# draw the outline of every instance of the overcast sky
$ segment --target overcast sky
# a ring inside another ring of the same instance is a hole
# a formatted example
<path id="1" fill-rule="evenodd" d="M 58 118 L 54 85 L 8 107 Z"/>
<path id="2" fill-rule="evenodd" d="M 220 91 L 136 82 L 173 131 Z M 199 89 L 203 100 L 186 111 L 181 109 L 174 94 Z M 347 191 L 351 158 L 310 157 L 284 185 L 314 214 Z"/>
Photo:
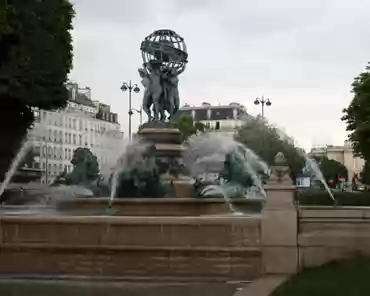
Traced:
<path id="1" fill-rule="evenodd" d="M 283 129 L 306 149 L 319 144 L 342 144 L 346 137 L 345 127 L 341 120 L 342 110 L 351 100 L 350 85 L 354 77 L 363 70 L 370 57 L 369 18 L 370 1 L 363 0 L 193 0 L 74 0 L 76 14 L 74 25 L 74 69 L 69 77 L 83 86 L 91 86 L 93 99 L 102 101 L 112 105 L 113 111 L 118 113 L 123 131 L 127 133 L 128 94 L 120 91 L 121 82 L 131 80 L 140 84 L 137 68 L 142 64 L 140 49 L 141 40 L 157 29 L 169 28 L 184 37 L 188 48 L 189 62 L 185 72 L 180 77 L 180 104 L 198 105 L 204 101 L 214 104 L 227 104 L 234 101 L 245 105 L 249 113 L 255 115 L 260 113 L 260 107 L 253 104 L 255 98 L 263 95 L 272 99 L 272 106 L 265 109 L 265 115 L 270 121 Z M 142 93 L 133 97 L 133 107 L 140 109 Z M 134 130 L 139 123 L 139 114 L 133 116 Z"/>

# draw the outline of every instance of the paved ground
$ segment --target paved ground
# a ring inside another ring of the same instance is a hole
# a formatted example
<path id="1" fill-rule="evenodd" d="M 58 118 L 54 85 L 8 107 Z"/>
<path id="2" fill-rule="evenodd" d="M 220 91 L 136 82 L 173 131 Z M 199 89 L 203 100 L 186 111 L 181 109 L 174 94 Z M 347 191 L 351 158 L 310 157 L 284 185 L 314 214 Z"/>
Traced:
<path id="1" fill-rule="evenodd" d="M 269 296 L 280 284 L 284 282 L 288 278 L 285 276 L 263 276 L 247 286 L 242 289 L 238 289 L 238 291 L 233 295 L 236 296 Z"/>
<path id="2" fill-rule="evenodd" d="M 0 280 L 0 295 L 13 296 L 105 296 L 182 296 L 233 296 L 238 289 L 244 285 L 237 283 L 215 282 L 208 281 L 206 282 L 139 282 L 105 282 L 103 283 L 67 281 L 60 280 L 56 281 L 48 280 L 6 280 Z"/>

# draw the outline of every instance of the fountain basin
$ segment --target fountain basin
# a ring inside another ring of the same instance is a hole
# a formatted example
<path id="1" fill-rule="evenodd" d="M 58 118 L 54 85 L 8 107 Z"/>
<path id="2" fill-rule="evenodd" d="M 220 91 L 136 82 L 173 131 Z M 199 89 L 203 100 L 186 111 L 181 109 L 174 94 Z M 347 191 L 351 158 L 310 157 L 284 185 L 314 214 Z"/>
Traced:
<path id="1" fill-rule="evenodd" d="M 34 216 L 13 216 L 1 215 L 0 220 L 0 275 L 37 275 L 103 277 L 107 278 L 126 277 L 200 277 L 252 280 L 261 274 L 261 255 L 260 236 L 261 220 L 259 215 L 250 216 L 164 217 L 153 217 L 75 216 L 46 214 Z"/>
<path id="2" fill-rule="evenodd" d="M 190 198 L 177 198 L 116 198 L 113 203 L 112 209 L 115 215 L 122 216 L 163 216 L 168 217 L 177 216 L 195 217 L 205 215 L 221 215 L 230 214 L 229 208 L 223 199 L 219 198 L 200 199 Z M 77 215 L 95 215 L 99 213 L 103 213 L 106 209 L 109 202 L 109 198 L 76 198 L 57 202 L 57 212 L 67 213 Z M 260 213 L 263 205 L 264 199 L 255 198 L 237 199 L 232 201 L 235 208 L 244 213 Z"/>

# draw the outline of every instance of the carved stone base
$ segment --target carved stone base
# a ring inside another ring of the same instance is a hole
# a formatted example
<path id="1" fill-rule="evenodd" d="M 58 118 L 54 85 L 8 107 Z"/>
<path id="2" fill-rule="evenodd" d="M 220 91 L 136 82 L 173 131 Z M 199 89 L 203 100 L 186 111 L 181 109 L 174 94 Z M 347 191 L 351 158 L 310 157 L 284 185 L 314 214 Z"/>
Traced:
<path id="1" fill-rule="evenodd" d="M 181 132 L 170 123 L 156 122 L 152 122 L 150 123 L 145 123 L 142 127 L 138 134 L 143 138 L 155 144 L 157 151 L 158 159 L 168 166 L 169 168 L 161 177 L 164 182 L 173 185 L 173 197 L 194 197 L 195 195 L 193 184 L 194 180 L 190 177 L 184 176 L 183 172 L 181 168 L 183 164 L 182 159 L 182 154 L 184 149 L 181 143 Z M 178 169 L 176 173 L 173 171 L 177 168 Z"/>
<path id="2" fill-rule="evenodd" d="M 182 177 L 175 179 L 171 181 L 166 180 L 165 183 L 172 183 L 173 189 L 173 193 L 174 197 L 180 198 L 184 198 L 195 197 L 195 193 L 193 185 L 194 181 L 193 179 L 182 176 Z"/>

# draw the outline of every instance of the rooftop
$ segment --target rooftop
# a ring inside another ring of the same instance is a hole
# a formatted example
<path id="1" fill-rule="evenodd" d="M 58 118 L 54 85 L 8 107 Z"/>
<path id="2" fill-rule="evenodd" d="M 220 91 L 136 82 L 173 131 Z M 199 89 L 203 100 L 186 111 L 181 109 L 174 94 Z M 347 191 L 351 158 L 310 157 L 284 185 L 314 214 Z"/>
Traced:
<path id="1" fill-rule="evenodd" d="M 244 106 L 238 103 L 231 103 L 227 105 L 214 105 L 204 102 L 199 106 L 191 106 L 186 104 L 180 108 L 177 114 L 179 116 L 187 114 L 192 116 L 194 113 L 194 120 L 199 121 L 211 120 L 215 121 L 222 120 L 235 120 L 239 118 L 243 115 L 247 114 L 246 110 Z"/>
<path id="2" fill-rule="evenodd" d="M 94 108 L 96 107 L 94 103 L 84 94 L 78 93 L 77 91 L 77 94 L 76 94 L 74 102 L 90 107 L 94 107 Z"/>

